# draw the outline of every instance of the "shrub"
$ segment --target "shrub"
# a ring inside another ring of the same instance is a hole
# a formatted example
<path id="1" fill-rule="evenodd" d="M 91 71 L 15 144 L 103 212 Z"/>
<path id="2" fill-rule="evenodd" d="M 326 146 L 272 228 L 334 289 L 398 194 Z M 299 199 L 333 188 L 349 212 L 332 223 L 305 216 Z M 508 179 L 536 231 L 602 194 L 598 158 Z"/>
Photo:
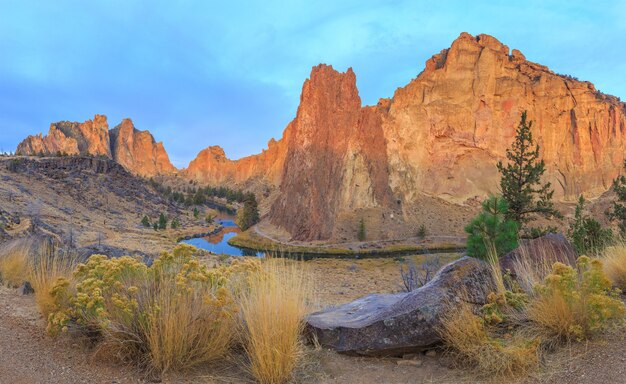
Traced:
<path id="1" fill-rule="evenodd" d="M 622 245 L 609 247 L 604 252 L 603 262 L 604 271 L 615 287 L 619 288 L 622 292 L 626 292 L 626 246 Z"/>
<path id="2" fill-rule="evenodd" d="M 168 220 L 164 213 L 161 213 L 159 217 L 158 224 L 158 229 L 165 230 L 167 227 L 167 222 Z"/>
<path id="3" fill-rule="evenodd" d="M 568 232 L 568 236 L 579 254 L 584 255 L 591 253 L 596 254 L 607 246 L 612 241 L 612 231 L 607 228 L 603 228 L 599 222 L 592 218 L 584 214 L 584 209 L 585 199 L 581 194 L 575 212 L 575 219 L 570 225 Z"/>
<path id="4" fill-rule="evenodd" d="M 577 262 L 577 269 L 561 263 L 554 264 L 552 273 L 545 278 L 544 282 L 536 287 L 536 296 L 531 302 L 527 311 L 528 318 L 532 321 L 537 329 L 553 340 L 581 340 L 604 328 L 613 322 L 621 320 L 625 313 L 624 305 L 617 297 L 617 292 L 611 290 L 611 284 L 603 271 L 602 261 L 596 259 L 592 260 L 585 256 L 581 256 Z"/>
<path id="5" fill-rule="evenodd" d="M 146 228 L 150 228 L 151 226 L 150 220 L 149 219 L 147 215 L 145 215 L 142 219 L 141 224 Z"/>
<path id="6" fill-rule="evenodd" d="M 423 240 L 427 235 L 427 230 L 424 224 L 421 224 L 418 229 L 417 233 L 417 237 L 421 240 Z"/>
<path id="7" fill-rule="evenodd" d="M 466 226 L 465 231 L 469 234 L 467 242 L 467 250 L 469 255 L 484 260 L 488 259 L 490 246 L 494 246 L 497 257 L 517 247 L 517 242 L 518 224 L 505 218 L 508 208 L 506 201 L 499 197 L 492 196 L 482 203 L 482 212 L 476 217 Z"/>
<path id="8" fill-rule="evenodd" d="M 494 337 L 490 334 L 482 318 L 472 313 L 468 305 L 464 305 L 458 310 L 450 313 L 442 318 L 442 324 L 438 331 L 445 344 L 459 360 L 465 364 L 475 368 L 484 376 L 497 377 L 523 375 L 538 364 L 539 346 L 539 339 L 526 340 L 518 337 L 512 337 L 507 339 Z"/>
<path id="9" fill-rule="evenodd" d="M 434 276 L 441 266 L 439 257 L 435 257 L 427 260 L 418 268 L 416 264 L 412 261 L 408 262 L 406 272 L 402 264 L 400 267 L 400 273 L 405 291 L 410 292 L 419 288 L 427 284 Z"/>
<path id="10" fill-rule="evenodd" d="M 359 222 L 359 225 L 357 233 L 357 237 L 359 241 L 365 241 L 366 239 L 366 232 L 365 223 L 363 218 L 361 218 Z"/>
<path id="11" fill-rule="evenodd" d="M 310 281 L 301 266 L 284 261 L 275 259 L 264 265 L 263 272 L 252 276 L 250 288 L 246 295 L 241 299 L 241 314 L 244 338 L 244 347 L 249 359 L 249 368 L 254 377 L 261 383 L 284 383 L 290 379 L 301 355 L 300 335 L 303 329 L 305 316 L 309 310 L 308 301 L 311 291 Z"/>
<path id="12" fill-rule="evenodd" d="M 243 276 L 258 268 L 258 261 L 236 261 L 230 266 L 211 269 L 194 257 L 195 248 L 187 245 L 178 245 L 172 253 L 165 252 L 149 267 L 130 257 L 112 259 L 99 255 L 92 256 L 87 262 L 77 267 L 72 280 L 58 279 L 52 291 L 55 302 L 55 312 L 48 317 L 48 330 L 52 335 L 73 326 L 102 341 L 114 355 L 123 360 L 146 362 L 147 366 L 160 372 L 185 369 L 223 357 L 232 343 L 236 324 L 234 299 L 247 279 Z"/>

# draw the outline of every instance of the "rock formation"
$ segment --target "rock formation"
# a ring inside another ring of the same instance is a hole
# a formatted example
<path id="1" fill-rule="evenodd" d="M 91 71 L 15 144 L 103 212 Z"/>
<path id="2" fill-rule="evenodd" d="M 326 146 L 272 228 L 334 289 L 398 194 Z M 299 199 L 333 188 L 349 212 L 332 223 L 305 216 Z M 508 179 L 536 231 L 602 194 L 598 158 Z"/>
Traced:
<path id="1" fill-rule="evenodd" d="M 510 146 L 522 112 L 526 110 L 533 123 L 533 132 L 547 166 L 545 179 L 553 184 L 557 201 L 572 201 L 581 193 L 593 197 L 605 192 L 622 168 L 625 148 L 626 105 L 617 98 L 599 93 L 591 83 L 556 74 L 544 66 L 530 62 L 517 50 L 512 51 L 493 37 L 485 35 L 472 36 L 464 32 L 450 47 L 428 60 L 424 71 L 406 86 L 397 90 L 392 99 L 383 99 L 375 106 L 361 107 L 353 71 L 340 73 L 325 65 L 316 66 L 303 87 L 300 105 L 296 117 L 287 127 L 283 138 L 275 145 L 281 148 L 281 162 L 255 158 L 254 178 L 263 178 L 270 174 L 280 190 L 268 216 L 271 222 L 286 229 L 296 240 L 316 240 L 337 237 L 338 229 L 351 225 L 354 229 L 359 216 L 383 226 L 393 222 L 413 224 L 418 221 L 419 201 L 425 196 L 460 205 L 479 200 L 497 190 L 499 177 L 495 164 L 499 160 L 505 160 L 505 150 Z M 223 180 L 225 174 L 237 181 L 247 181 L 237 162 L 223 161 L 207 154 L 211 165 L 203 181 L 209 182 Z M 203 164 L 194 163 L 194 175 L 202 174 Z M 261 170 L 266 163 L 274 165 L 273 171 Z M 275 172 L 282 161 L 282 173 Z"/>
<path id="2" fill-rule="evenodd" d="M 44 137 L 41 134 L 36 136 L 30 136 L 17 146 L 17 153 L 26 155 L 45 154 L 56 154 L 102 156 L 111 157 L 110 143 L 108 126 L 106 116 L 96 115 L 93 120 L 88 120 L 82 123 L 65 121 L 51 124 L 48 135 Z"/>
<path id="3" fill-rule="evenodd" d="M 175 167 L 171 163 L 162 143 L 156 143 L 150 132 L 136 130 L 131 119 L 124 119 L 120 124 L 110 131 L 111 138 L 112 158 L 117 162 L 133 173 L 147 177 L 163 174 L 170 174 L 176 171 Z"/>
<path id="4" fill-rule="evenodd" d="M 65 121 L 51 124 L 48 136 L 37 135 L 28 137 L 18 145 L 16 153 L 23 155 L 67 155 L 100 156 L 115 160 L 132 173 L 146 177 L 150 177 L 160 174 L 169 174 L 176 171 L 175 167 L 171 164 L 162 143 L 156 143 L 152 135 L 147 131 L 139 131 L 135 129 L 130 119 L 123 120 L 121 124 L 109 131 L 106 115 L 95 115 L 94 120 L 88 120 L 82 123 Z"/>
<path id="5" fill-rule="evenodd" d="M 182 174 L 203 184 L 236 186 L 259 192 L 259 185 L 272 192 L 266 203 L 269 210 L 266 219 L 288 231 L 295 240 L 319 240 L 355 237 L 358 220 L 364 218 L 371 238 L 412 236 L 423 215 L 433 215 L 426 206 L 467 207 L 498 190 L 497 160 L 505 160 L 505 152 L 511 143 L 522 112 L 526 110 L 533 123 L 533 133 L 546 165 L 545 180 L 552 183 L 557 201 L 574 201 L 580 193 L 593 198 L 608 190 L 612 181 L 622 168 L 625 148 L 626 105 L 615 97 L 602 94 L 590 83 L 554 73 L 546 67 L 529 61 L 517 50 L 512 50 L 491 36 L 462 33 L 451 46 L 428 60 L 424 70 L 406 86 L 398 89 L 391 99 L 381 99 L 376 106 L 361 106 L 353 70 L 341 74 L 328 65 L 315 66 L 303 86 L 300 104 L 295 118 L 286 128 L 280 141 L 271 141 L 264 153 L 230 161 L 220 147 L 210 147 L 202 151 Z M 52 125 L 48 136 L 31 136 L 19 145 L 18 152 L 25 154 L 47 153 L 96 154 L 113 157 L 131 171 L 146 176 L 174 171 L 161 144 L 155 144 L 148 133 L 136 132 L 129 120 L 116 127 L 107 148 L 106 118 L 97 115 L 93 120 L 82 124 L 65 122 Z M 444 231 L 451 224 L 439 223 Z"/>

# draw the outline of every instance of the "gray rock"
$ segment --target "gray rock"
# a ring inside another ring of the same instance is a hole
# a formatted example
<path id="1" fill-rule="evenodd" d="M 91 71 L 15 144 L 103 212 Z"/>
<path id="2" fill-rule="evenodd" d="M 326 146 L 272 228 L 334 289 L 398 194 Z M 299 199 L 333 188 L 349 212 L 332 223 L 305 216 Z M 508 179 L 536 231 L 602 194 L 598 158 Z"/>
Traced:
<path id="1" fill-rule="evenodd" d="M 332 348 L 342 353 L 375 356 L 401 356 L 406 353 L 421 351 L 442 342 L 436 330 L 440 324 L 442 315 L 455 310 L 464 301 L 478 308 L 486 303 L 486 296 L 495 289 L 489 266 L 485 262 L 469 257 L 464 257 L 443 267 L 428 284 L 412 292 L 395 294 L 377 294 L 366 296 L 350 303 L 311 314 L 307 319 L 307 332 L 311 338 L 316 338 L 321 345 Z"/>
<path id="2" fill-rule="evenodd" d="M 23 295 L 29 295 L 34 293 L 35 292 L 31 284 L 27 281 L 26 280 L 18 289 L 18 294 Z"/>
<path id="3" fill-rule="evenodd" d="M 577 257 L 577 253 L 575 249 L 563 234 L 547 234 L 547 235 L 534 239 L 522 241 L 519 247 L 500 258 L 500 264 L 501 268 L 504 272 L 509 271 L 512 276 L 516 277 L 515 264 L 515 260 L 525 258 L 533 265 L 538 265 L 546 261 L 551 264 L 558 261 L 570 265 L 575 265 Z"/>

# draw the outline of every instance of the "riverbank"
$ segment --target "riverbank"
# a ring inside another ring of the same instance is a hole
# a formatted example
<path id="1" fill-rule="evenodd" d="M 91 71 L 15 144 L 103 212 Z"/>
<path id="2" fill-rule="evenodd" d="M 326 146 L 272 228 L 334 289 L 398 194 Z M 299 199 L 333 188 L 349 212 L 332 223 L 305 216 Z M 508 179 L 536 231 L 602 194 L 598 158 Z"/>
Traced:
<path id="1" fill-rule="evenodd" d="M 287 244 L 263 237 L 252 229 L 230 238 L 227 244 L 240 248 L 272 254 L 282 255 L 286 254 L 301 256 L 305 258 L 328 257 L 362 258 L 369 257 L 387 257 L 433 253 L 463 252 L 465 248 L 465 243 L 424 241 L 416 244 L 403 243 L 399 241 L 391 244 L 385 244 L 381 242 L 365 242 L 348 247 L 340 245 L 327 244 L 311 245 L 301 245 Z"/>

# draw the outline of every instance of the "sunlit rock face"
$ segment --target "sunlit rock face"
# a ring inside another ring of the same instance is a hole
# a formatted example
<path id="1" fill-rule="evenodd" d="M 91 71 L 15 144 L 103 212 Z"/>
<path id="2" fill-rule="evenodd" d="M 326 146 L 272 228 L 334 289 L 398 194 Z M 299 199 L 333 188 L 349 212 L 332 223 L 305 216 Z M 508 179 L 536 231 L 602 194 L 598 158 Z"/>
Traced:
<path id="1" fill-rule="evenodd" d="M 361 107 L 353 72 L 339 73 L 327 66 L 316 66 L 303 87 L 301 103 L 296 117 L 285 133 L 286 156 L 280 180 L 280 194 L 270 212 L 269 220 L 289 231 L 295 239 L 308 240 L 332 238 L 342 218 L 357 210 L 369 210 L 387 218 L 394 215 L 409 223 L 416 220 L 411 215 L 420 196 L 430 196 L 455 204 L 462 204 L 497 192 L 499 176 L 495 165 L 498 160 L 505 160 L 505 150 L 511 143 L 522 112 L 526 110 L 533 123 L 533 133 L 547 167 L 546 180 L 552 183 L 557 201 L 572 201 L 580 194 L 596 196 L 607 190 L 622 168 L 624 157 L 624 137 L 626 106 L 617 98 L 599 93 L 591 83 L 556 74 L 544 66 L 530 62 L 517 50 L 512 51 L 493 37 L 485 35 L 473 36 L 463 33 L 450 47 L 428 60 L 424 71 L 406 86 L 397 90 L 391 99 L 382 99 L 377 106 Z"/>
<path id="2" fill-rule="evenodd" d="M 117 126 L 111 130 L 111 144 L 113 159 L 131 172 L 141 176 L 150 177 L 157 175 L 164 175 L 173 173 L 177 170 L 171 163 L 162 143 L 157 143 L 150 132 L 137 130 L 130 119 L 125 119 Z"/>
<path id="3" fill-rule="evenodd" d="M 406 86 L 398 89 L 391 99 L 381 99 L 376 106 L 362 106 L 352 69 L 341 73 L 326 65 L 315 66 L 304 84 L 296 117 L 287 126 L 280 141 L 271 140 L 263 153 L 236 160 L 229 160 L 220 146 L 204 149 L 181 174 L 203 184 L 236 186 L 255 191 L 271 191 L 266 219 L 289 232 L 297 240 L 324 240 L 354 235 L 357 217 L 367 217 L 369 237 L 408 236 L 421 221 L 420 214 L 436 203 L 454 211 L 498 191 L 497 161 L 504 160 L 523 110 L 533 122 L 532 132 L 547 166 L 545 179 L 553 184 L 557 201 L 573 201 L 581 192 L 591 198 L 606 191 L 622 168 L 624 157 L 624 129 L 626 125 L 626 106 L 618 98 L 600 93 L 591 83 L 556 74 L 544 66 L 527 61 L 521 52 L 510 49 L 492 36 L 463 33 L 446 49 L 428 59 L 424 70 Z M 56 153 L 101 155 L 113 158 L 133 173 L 145 176 L 175 172 L 162 145 L 155 142 L 150 133 L 137 131 L 130 120 L 124 121 L 109 134 L 105 116 L 98 116 L 84 123 L 53 123 L 47 136 L 31 136 L 19 145 L 18 152 L 23 154 Z"/>
<path id="4" fill-rule="evenodd" d="M 100 115 L 95 115 L 94 119 L 86 121 L 82 123 L 65 121 L 51 124 L 48 135 L 44 137 L 40 134 L 36 136 L 30 136 L 17 146 L 17 154 L 30 155 L 42 154 L 47 155 L 57 154 L 103 156 L 111 158 L 110 140 L 107 120 L 106 116 Z"/>
<path id="5" fill-rule="evenodd" d="M 171 164 L 162 143 L 156 143 L 152 135 L 147 131 L 139 131 L 135 129 L 130 119 L 125 119 L 120 125 L 109 131 L 106 115 L 96 115 L 93 120 L 88 120 L 82 123 L 65 121 L 51 124 L 48 135 L 43 135 L 30 136 L 19 144 L 16 153 L 23 155 L 55 155 L 64 154 L 68 155 L 101 156 L 115 160 L 131 172 L 137 175 L 149 177 L 161 174 L 169 174 L 176 171 L 175 167 Z"/>

